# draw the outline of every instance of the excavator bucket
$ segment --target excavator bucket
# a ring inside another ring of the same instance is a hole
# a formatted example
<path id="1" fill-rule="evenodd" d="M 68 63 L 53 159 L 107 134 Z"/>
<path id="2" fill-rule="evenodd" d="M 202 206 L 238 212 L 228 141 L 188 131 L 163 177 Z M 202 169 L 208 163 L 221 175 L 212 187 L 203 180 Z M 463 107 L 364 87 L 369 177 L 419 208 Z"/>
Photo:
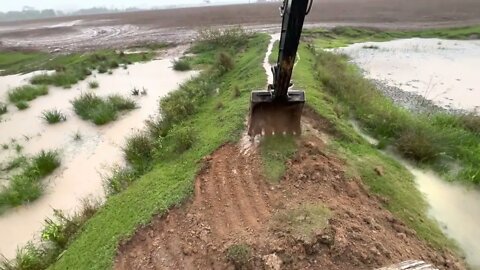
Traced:
<path id="1" fill-rule="evenodd" d="M 271 91 L 253 91 L 251 94 L 251 101 L 248 134 L 249 136 L 283 134 L 301 135 L 301 126 L 300 122 L 303 108 L 305 101 L 305 95 L 303 91 L 290 90 L 288 93 L 288 98 L 285 100 L 274 100 Z"/>

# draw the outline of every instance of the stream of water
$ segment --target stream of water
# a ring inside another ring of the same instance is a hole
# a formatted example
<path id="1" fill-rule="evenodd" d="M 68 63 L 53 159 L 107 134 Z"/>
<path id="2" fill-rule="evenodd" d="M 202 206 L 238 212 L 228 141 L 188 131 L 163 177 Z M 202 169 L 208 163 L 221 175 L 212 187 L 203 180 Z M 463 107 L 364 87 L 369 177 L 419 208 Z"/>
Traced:
<path id="1" fill-rule="evenodd" d="M 399 156 L 389 151 L 382 151 L 382 153 L 396 160 L 406 167 L 414 177 L 416 183 L 418 188 L 424 195 L 426 200 L 430 206 L 428 214 L 437 221 L 445 234 L 456 241 L 465 254 L 467 262 L 472 269 L 480 269 L 480 190 L 456 183 L 451 183 L 441 179 L 435 172 L 428 170 L 422 170 L 417 168 Z M 352 122 L 354 129 L 366 140 L 372 145 L 376 145 L 379 142 L 374 138 L 363 132 L 356 122 Z"/>
<path id="2" fill-rule="evenodd" d="M 45 218 L 52 216 L 54 208 L 69 212 L 74 211 L 81 205 L 81 200 L 87 197 L 104 198 L 104 193 L 102 175 L 108 174 L 113 166 L 125 164 L 121 148 L 124 144 L 126 137 L 144 126 L 144 121 L 157 112 L 159 99 L 177 88 L 181 84 L 193 76 L 197 72 L 177 72 L 172 69 L 171 58 L 142 63 L 131 64 L 126 70 L 120 68 L 114 71 L 112 75 L 104 74 L 93 75 L 69 89 L 51 87 L 48 95 L 40 97 L 30 102 L 30 108 L 19 112 L 13 105 L 9 105 L 9 110 L 0 123 L 0 144 L 11 144 L 12 139 L 23 146 L 23 154 L 32 155 L 42 150 L 58 150 L 61 155 L 61 166 L 45 180 L 46 188 L 45 193 L 37 200 L 30 204 L 12 209 L 0 215 L 0 253 L 9 258 L 13 257 L 17 249 L 38 236 Z M 119 117 L 116 121 L 100 127 L 79 118 L 73 111 L 70 101 L 84 92 L 94 92 L 100 96 L 106 96 L 113 93 L 132 97 L 137 102 L 138 108 Z M 26 84 L 33 74 L 0 77 L 0 101 L 6 102 L 9 89 Z M 67 114 L 67 121 L 54 125 L 49 125 L 40 118 L 42 111 L 56 108 Z M 16 155 L 15 150 L 1 151 L 0 161 L 8 160 Z M 147 90 L 147 95 L 131 96 L 130 92 L 134 87 Z M 88 82 L 94 80 L 99 83 L 99 88 L 94 90 L 88 88 Z M 73 133 L 81 134 L 82 139 L 76 142 L 73 138 Z"/>

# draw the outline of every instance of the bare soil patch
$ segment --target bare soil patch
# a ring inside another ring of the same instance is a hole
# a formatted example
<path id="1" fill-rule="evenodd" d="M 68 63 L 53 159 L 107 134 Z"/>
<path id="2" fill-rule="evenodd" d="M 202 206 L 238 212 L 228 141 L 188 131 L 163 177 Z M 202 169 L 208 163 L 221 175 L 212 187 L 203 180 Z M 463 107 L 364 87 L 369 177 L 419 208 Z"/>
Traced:
<path id="1" fill-rule="evenodd" d="M 418 238 L 415 233 L 383 207 L 380 199 L 370 194 L 359 179 L 346 177 L 343 161 L 325 152 L 323 141 L 314 135 L 307 135 L 299 141 L 299 151 L 289 163 L 287 173 L 278 185 L 270 184 L 263 176 L 259 156 L 254 151 L 244 155 L 238 145 L 226 144 L 204 160 L 205 165 L 195 182 L 195 194 L 192 200 L 162 216 L 158 216 L 148 225 L 138 230 L 134 236 L 119 247 L 114 269 L 235 269 L 234 263 L 226 257 L 234 247 L 237 255 L 246 259 L 241 266 L 247 269 L 322 269 L 372 269 L 410 259 L 420 259 L 434 264 L 441 269 L 464 269 L 463 264 L 453 255 L 448 252 L 434 250 Z"/>

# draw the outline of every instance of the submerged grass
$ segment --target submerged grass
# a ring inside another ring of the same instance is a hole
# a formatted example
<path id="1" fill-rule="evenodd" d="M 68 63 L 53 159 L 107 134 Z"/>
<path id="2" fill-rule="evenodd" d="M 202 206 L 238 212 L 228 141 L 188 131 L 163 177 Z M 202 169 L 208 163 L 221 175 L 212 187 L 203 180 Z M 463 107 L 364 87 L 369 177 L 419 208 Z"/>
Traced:
<path id="1" fill-rule="evenodd" d="M 100 201 L 88 199 L 82 201 L 81 210 L 71 215 L 66 215 L 62 212 L 58 210 L 54 210 L 54 218 L 47 218 L 44 222 L 44 227 L 41 236 L 41 241 L 34 243 L 30 242 L 25 246 L 17 251 L 16 257 L 11 260 L 4 258 L 0 260 L 0 269 L 5 270 L 39 270 L 46 269 L 58 259 L 64 249 L 69 245 L 86 221 L 96 213 L 100 206 Z"/>
<path id="2" fill-rule="evenodd" d="M 25 103 L 34 99 L 40 96 L 47 95 L 48 93 L 48 87 L 44 85 L 35 86 L 31 85 L 27 85 L 19 87 L 13 89 L 8 92 L 8 97 L 10 102 L 17 104 Z M 16 106 L 20 109 L 18 105 Z"/>
<path id="3" fill-rule="evenodd" d="M 9 111 L 8 110 L 7 105 L 0 102 L 0 115 L 5 114 Z"/>
<path id="4" fill-rule="evenodd" d="M 192 69 L 190 62 L 186 59 L 182 59 L 183 58 L 173 61 L 173 69 L 177 71 L 187 71 Z"/>
<path id="5" fill-rule="evenodd" d="M 90 81 L 88 84 L 90 89 L 97 89 L 99 87 L 99 83 L 96 81 Z"/>
<path id="6" fill-rule="evenodd" d="M 25 165 L 22 172 L 12 177 L 7 187 L 0 192 L 0 212 L 12 207 L 28 203 L 35 200 L 40 197 L 43 191 L 43 185 L 41 181 L 43 178 L 53 172 L 60 164 L 60 160 L 58 154 L 52 151 L 41 151 L 41 152 L 29 160 L 27 165 Z"/>
<path id="7" fill-rule="evenodd" d="M 235 141 L 240 137 L 245 116 L 248 111 L 248 91 L 242 91 L 240 98 L 232 98 L 232 89 L 235 84 L 241 89 L 255 89 L 263 86 L 266 79 L 262 67 L 262 61 L 268 38 L 266 35 L 257 35 L 251 38 L 242 37 L 245 45 L 231 50 L 230 54 L 236 59 L 235 67 L 221 75 L 213 72 L 204 72 L 196 78 L 181 86 L 180 90 L 173 92 L 161 102 L 162 119 L 151 121 L 149 131 L 156 145 L 150 168 L 140 176 L 130 180 L 127 171 L 127 180 L 119 180 L 120 185 L 130 185 L 126 190 L 110 197 L 103 208 L 86 223 L 78 237 L 50 269 L 102 269 L 111 268 L 119 241 L 133 233 L 137 227 L 149 221 L 154 214 L 162 213 L 172 206 L 181 202 L 192 193 L 195 174 L 201 168 L 201 159 L 226 142 Z M 219 45 L 220 38 L 215 38 L 210 45 L 205 39 L 201 49 L 197 48 L 198 57 L 203 58 L 207 55 L 215 55 L 218 48 L 229 49 L 228 45 Z M 177 142 L 177 138 L 170 135 L 175 130 L 183 130 L 189 126 L 196 136 L 188 148 Z M 215 105 L 220 101 L 225 104 L 225 108 L 219 111 Z M 185 151 L 177 151 L 179 146 Z M 231 46 L 237 46 L 235 41 Z M 216 93 L 216 88 L 221 89 Z"/>
<path id="8" fill-rule="evenodd" d="M 91 121 L 97 125 L 102 125 L 110 122 L 116 120 L 119 112 L 124 111 L 132 110 L 136 108 L 136 104 L 133 100 L 123 97 L 119 95 L 111 95 L 106 98 L 102 98 L 93 93 L 84 93 L 79 97 L 75 98 L 72 102 L 75 111 L 82 119 Z"/>
<path id="9" fill-rule="evenodd" d="M 64 121 L 68 120 L 67 119 L 64 113 L 59 110 L 55 109 L 51 109 L 53 110 L 46 110 L 42 112 L 42 117 L 47 123 L 52 124 L 58 123 Z"/>
<path id="10" fill-rule="evenodd" d="M 119 53 L 114 50 L 100 50 L 90 53 L 76 53 L 65 55 L 51 55 L 39 52 L 0 52 L 0 69 L 4 70 L 1 74 L 9 74 L 24 73 L 36 70 L 55 70 L 55 73 L 49 74 L 42 74 L 35 76 L 31 79 L 31 84 L 39 84 L 52 85 L 64 87 L 69 87 L 79 81 L 83 80 L 88 76 L 96 69 L 101 73 L 106 73 L 110 69 L 118 68 L 121 65 L 126 65 L 135 62 L 144 61 L 152 59 L 155 54 L 153 50 L 139 54 L 129 54 Z"/>
<path id="11" fill-rule="evenodd" d="M 29 108 L 28 102 L 24 101 L 19 101 L 15 103 L 15 105 L 18 109 L 18 110 L 22 111 L 20 110 L 24 110 L 28 108 Z"/>
<path id="12" fill-rule="evenodd" d="M 304 31 L 303 36 L 309 38 L 315 38 L 314 45 L 321 48 L 334 48 L 346 46 L 355 43 L 373 41 L 387 41 L 395 39 L 416 37 L 421 38 L 432 38 L 455 39 L 463 40 L 470 39 L 480 39 L 480 26 L 468 26 L 466 27 L 449 28 L 439 29 L 430 29 L 407 31 L 402 31 L 398 30 L 392 31 L 388 31 L 372 28 L 346 27 L 335 27 L 331 29 L 308 29 Z M 369 49 L 375 49 L 374 47 Z"/>

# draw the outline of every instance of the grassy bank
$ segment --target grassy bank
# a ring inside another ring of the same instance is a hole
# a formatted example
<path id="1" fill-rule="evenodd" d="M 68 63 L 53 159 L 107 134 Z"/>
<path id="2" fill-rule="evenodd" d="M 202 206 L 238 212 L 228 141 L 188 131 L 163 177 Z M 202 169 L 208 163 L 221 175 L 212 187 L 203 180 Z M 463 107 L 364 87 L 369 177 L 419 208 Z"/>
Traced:
<path id="1" fill-rule="evenodd" d="M 373 41 L 387 41 L 395 39 L 408 38 L 412 38 L 416 37 L 421 38 L 433 38 L 454 39 L 463 40 L 480 38 L 480 26 L 467 26 L 469 27 L 464 27 L 437 29 L 431 29 L 404 31 L 386 30 L 371 28 L 345 27 L 337 27 L 330 29 L 313 29 L 305 30 L 303 36 L 305 38 L 312 38 L 316 40 L 312 44 L 320 48 L 334 48 L 346 46 L 355 43 Z"/>
<path id="2" fill-rule="evenodd" d="M 192 193 L 194 176 L 201 166 L 202 157 L 209 154 L 225 142 L 238 140 L 243 127 L 244 118 L 248 110 L 248 99 L 250 90 L 262 87 L 266 79 L 261 65 L 268 38 L 262 35 L 246 39 L 244 44 L 225 43 L 221 48 L 218 44 L 205 41 L 196 51 L 202 59 L 213 54 L 213 69 L 203 73 L 197 78 L 182 86 L 180 90 L 171 94 L 162 103 L 161 108 L 167 120 L 152 122 L 148 131 L 149 140 L 155 138 L 156 149 L 151 160 L 136 161 L 149 164 L 140 177 L 132 181 L 130 187 L 121 193 L 112 196 L 93 218 L 87 222 L 78 238 L 72 243 L 52 269 L 105 269 L 111 267 L 118 243 L 132 234 L 139 225 L 148 223 L 153 215 L 164 212 L 170 207 L 182 201 Z M 220 48 L 226 49 L 235 61 L 231 71 L 218 66 L 216 54 Z M 240 89 L 239 97 L 233 94 L 236 88 Z M 187 136 L 187 131 L 192 132 L 193 136 Z M 186 140 L 178 140 L 178 135 Z M 131 160 L 135 162 L 136 154 Z M 217 106 L 220 102 L 225 106 Z M 149 137 L 156 133 L 156 137 Z M 218 88 L 219 92 L 214 91 Z"/>
<path id="3" fill-rule="evenodd" d="M 379 147 L 384 147 L 388 145 L 394 146 L 401 155 L 422 165 L 428 165 L 444 175 L 448 180 L 460 180 L 476 184 L 480 184 L 480 170 L 477 166 L 480 162 L 480 135 L 478 126 L 471 123 L 480 123 L 480 117 L 472 115 L 468 116 L 459 116 L 443 114 L 415 114 L 399 107 L 377 90 L 373 84 L 363 78 L 359 72 L 348 63 L 346 58 L 326 52 L 319 51 L 316 60 L 316 72 L 319 80 L 328 92 L 340 101 L 338 106 L 343 108 L 345 115 L 352 115 L 372 134 L 381 141 Z M 459 163 L 461 169 L 455 169 Z"/>
<path id="4" fill-rule="evenodd" d="M 355 110 L 359 107 L 367 106 L 371 108 L 369 103 L 362 105 L 363 100 L 358 96 L 350 97 L 352 103 L 347 103 L 338 92 L 345 92 L 357 89 L 368 82 L 356 74 L 352 68 L 344 69 L 335 68 L 346 60 L 343 57 L 323 52 L 317 52 L 307 45 L 302 45 L 300 49 L 301 60 L 296 67 L 294 77 L 298 87 L 305 90 L 307 95 L 307 103 L 310 108 L 323 118 L 328 120 L 324 127 L 334 137 L 329 145 L 330 152 L 343 158 L 347 164 L 348 174 L 352 177 L 360 177 L 369 189 L 374 193 L 385 199 L 384 203 L 385 207 L 407 224 L 411 228 L 415 230 L 419 236 L 436 248 L 441 249 L 445 248 L 456 250 L 455 244 L 443 235 L 437 224 L 427 216 L 428 206 L 423 196 L 417 189 L 412 176 L 401 164 L 382 154 L 358 136 L 349 123 L 351 114 L 355 114 Z M 325 78 L 332 78 L 335 73 L 335 84 L 326 84 Z M 335 64 L 333 67 L 324 62 L 326 58 L 332 58 Z M 355 78 L 355 84 L 343 85 L 344 81 L 348 82 L 351 78 Z M 380 175 L 374 170 L 378 167 L 383 168 L 384 174 Z M 376 125 L 382 125 L 385 121 L 377 119 Z M 381 111 L 383 116 L 389 116 L 388 111 Z M 371 97 L 371 93 L 365 93 L 365 96 Z M 334 87 L 341 84 L 343 87 Z M 392 104 L 390 108 L 396 108 Z"/>

